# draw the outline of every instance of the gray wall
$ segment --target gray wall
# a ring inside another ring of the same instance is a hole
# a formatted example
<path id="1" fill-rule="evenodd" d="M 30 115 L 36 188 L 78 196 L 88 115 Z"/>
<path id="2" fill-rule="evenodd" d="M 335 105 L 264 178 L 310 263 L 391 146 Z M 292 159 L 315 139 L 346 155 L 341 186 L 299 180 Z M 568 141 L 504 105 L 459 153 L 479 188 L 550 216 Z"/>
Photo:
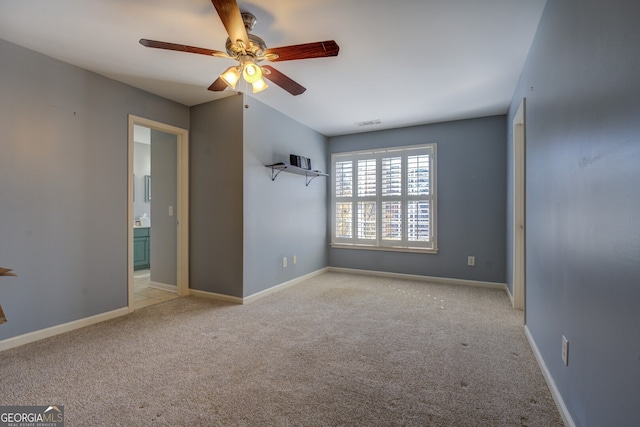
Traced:
<path id="1" fill-rule="evenodd" d="M 192 107 L 190 138 L 191 201 L 190 234 L 190 288 L 239 297 L 248 296 L 327 266 L 326 231 L 326 191 L 325 178 L 319 178 L 307 188 L 303 176 L 284 173 L 272 182 L 270 170 L 264 165 L 280 161 L 288 161 L 289 153 L 297 153 L 313 159 L 314 169 L 325 169 L 326 138 L 250 97 L 234 95 L 224 99 Z M 285 255 L 289 260 L 287 269 L 282 267 L 282 259 Z M 292 255 L 297 255 L 297 265 L 292 263 Z"/>
<path id="2" fill-rule="evenodd" d="M 527 326 L 576 425 L 583 427 L 636 425 L 640 400 L 640 223 L 640 56 L 637 51 L 640 44 L 640 3 L 634 0 L 613 0 L 606 2 L 567 0 L 547 4 L 511 106 L 509 124 L 522 97 L 527 97 L 526 131 L 527 145 L 527 207 L 526 284 Z M 561 338 L 563 334 L 570 340 L 569 367 L 564 366 L 561 359 Z"/>
<path id="3" fill-rule="evenodd" d="M 0 300 L 9 322 L 0 326 L 0 340 L 127 306 L 127 230 L 131 227 L 127 220 L 128 132 L 128 113 L 186 128 L 188 127 L 189 111 L 186 107 L 9 43 L 0 39 L 2 70 L 0 74 L 0 197 L 0 265 L 12 268 L 19 274 L 19 278 L 0 278 Z"/>
<path id="4" fill-rule="evenodd" d="M 289 162 L 289 154 L 302 155 L 311 159 L 313 169 L 327 171 L 326 152 L 327 138 L 248 96 L 245 103 L 250 107 L 244 110 L 244 297 L 320 269 L 327 266 L 326 204 L 327 200 L 326 184 L 327 178 L 319 177 L 305 187 L 305 177 L 283 172 L 275 180 L 271 181 L 271 170 L 264 165 L 280 162 Z M 282 268 L 282 257 L 288 257 L 288 267 Z M 292 255 L 297 256 L 297 265 L 292 263 Z"/>
<path id="5" fill-rule="evenodd" d="M 177 164 L 177 135 L 151 129 L 151 209 L 152 215 L 150 245 L 150 260 L 151 270 L 150 281 L 177 286 Z M 169 215 L 169 206 L 173 206 L 173 216 Z"/>
<path id="6" fill-rule="evenodd" d="M 505 283 L 505 177 L 506 171 L 505 116 L 483 118 L 334 137 L 329 139 L 329 152 L 334 153 L 392 146 L 412 145 L 437 142 L 438 254 L 422 254 L 346 249 L 329 249 L 329 265 L 339 267 L 501 283 Z M 467 258 L 470 254 L 476 257 L 476 267 L 467 266 Z"/>
<path id="7" fill-rule="evenodd" d="M 239 297 L 243 297 L 243 114 L 242 97 L 234 95 L 224 99 L 199 105 L 191 108 L 190 147 L 190 288 Z"/>

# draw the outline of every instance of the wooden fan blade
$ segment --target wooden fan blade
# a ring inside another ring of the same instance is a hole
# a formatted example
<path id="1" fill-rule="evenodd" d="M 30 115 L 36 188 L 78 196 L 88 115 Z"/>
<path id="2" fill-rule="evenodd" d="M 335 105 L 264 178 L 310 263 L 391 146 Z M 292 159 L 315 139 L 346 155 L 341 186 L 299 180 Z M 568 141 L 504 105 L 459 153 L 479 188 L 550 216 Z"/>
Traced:
<path id="1" fill-rule="evenodd" d="M 273 62 L 303 59 L 337 56 L 340 48 L 334 40 L 329 40 L 327 41 L 310 43 L 273 48 L 266 49 L 265 56 L 268 60 Z"/>
<path id="2" fill-rule="evenodd" d="M 248 37 L 240 11 L 238 6 L 236 0 L 211 0 L 230 38 L 231 42 L 235 44 L 237 40 L 241 40 L 247 48 L 250 46 Z"/>
<path id="3" fill-rule="evenodd" d="M 225 90 L 228 86 L 221 77 L 218 77 L 208 88 L 208 90 L 213 91 L 221 91 Z"/>
<path id="4" fill-rule="evenodd" d="M 218 57 L 229 58 L 229 55 L 223 52 L 209 49 L 196 47 L 185 45 L 177 44 L 145 39 L 140 39 L 139 43 L 146 47 L 163 49 L 177 51 L 200 54 L 208 56 L 213 56 Z"/>
<path id="5" fill-rule="evenodd" d="M 305 92 L 306 88 L 302 86 L 282 73 L 272 67 L 268 65 L 261 66 L 261 68 L 267 70 L 267 72 L 263 74 L 263 77 L 269 80 L 282 88 L 291 94 L 295 96 L 299 95 Z"/>

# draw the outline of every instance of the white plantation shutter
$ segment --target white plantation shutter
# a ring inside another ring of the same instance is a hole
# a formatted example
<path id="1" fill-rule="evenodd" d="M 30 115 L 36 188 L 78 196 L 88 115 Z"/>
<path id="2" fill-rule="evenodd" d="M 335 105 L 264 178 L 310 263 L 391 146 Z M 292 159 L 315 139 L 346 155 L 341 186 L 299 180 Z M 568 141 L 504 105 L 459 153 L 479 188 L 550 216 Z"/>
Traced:
<path id="1" fill-rule="evenodd" d="M 382 196 L 401 196 L 402 192 L 402 158 L 400 157 L 382 158 L 382 175 L 381 179 L 382 183 Z"/>
<path id="2" fill-rule="evenodd" d="M 358 231 L 357 236 L 359 240 L 375 240 L 377 235 L 376 230 L 376 203 L 372 201 L 365 201 L 363 202 L 358 202 L 357 229 Z"/>
<path id="3" fill-rule="evenodd" d="M 398 241 L 402 240 L 402 203 L 399 201 L 382 201 L 382 228 L 381 232 L 382 234 L 381 238 L 384 240 L 391 240 Z"/>
<path id="4" fill-rule="evenodd" d="M 408 156 L 407 161 L 407 168 L 408 182 L 407 195 L 429 195 L 429 155 L 415 155 L 413 156 Z"/>
<path id="5" fill-rule="evenodd" d="M 335 211 L 336 209 L 335 222 L 336 220 L 335 235 L 338 238 L 342 238 L 351 239 L 353 236 L 353 217 L 352 202 L 338 202 L 337 201 Z"/>
<path id="6" fill-rule="evenodd" d="M 430 202 L 429 198 L 430 190 L 430 156 L 426 154 L 416 155 L 408 156 L 407 161 L 407 171 L 408 181 L 407 196 L 408 220 L 407 224 L 408 228 L 408 242 L 424 242 L 429 240 L 430 234 L 429 212 Z"/>
<path id="7" fill-rule="evenodd" d="M 381 239 L 396 242 L 401 242 L 403 233 L 403 224 L 402 217 L 403 213 L 402 204 L 403 183 L 402 174 L 402 157 L 398 156 L 382 158 L 381 179 L 382 190 L 381 217 Z"/>
<path id="8" fill-rule="evenodd" d="M 376 160 L 374 159 L 358 160 L 357 178 L 358 180 L 358 197 L 372 196 L 376 196 Z"/>
<path id="9" fill-rule="evenodd" d="M 334 175 L 336 183 L 335 193 L 337 197 L 347 197 L 352 195 L 353 187 L 353 166 L 351 161 L 345 161 L 336 163 L 335 168 Z"/>
<path id="10" fill-rule="evenodd" d="M 408 210 L 408 240 L 411 242 L 423 242 L 428 241 L 430 237 L 429 233 L 430 229 L 429 218 L 429 201 L 408 201 L 407 212 Z"/>
<path id="11" fill-rule="evenodd" d="M 436 212 L 435 183 L 435 164 L 436 144 L 423 145 L 344 153 L 336 153 L 332 155 L 332 209 L 332 244 L 347 247 L 374 248 L 384 248 L 396 250 L 425 251 L 437 251 L 435 227 Z"/>
<path id="12" fill-rule="evenodd" d="M 335 221 L 334 236 L 338 239 L 353 239 L 353 205 L 352 201 L 353 191 L 353 162 L 349 160 L 335 163 L 334 166 L 335 187 L 334 194 L 336 199 L 334 221 Z"/>
<path id="13" fill-rule="evenodd" d="M 377 185 L 377 160 L 368 158 L 370 159 L 362 159 L 357 161 L 357 186 L 358 190 L 357 199 L 357 240 L 375 241 L 377 237 L 376 203 Z"/>

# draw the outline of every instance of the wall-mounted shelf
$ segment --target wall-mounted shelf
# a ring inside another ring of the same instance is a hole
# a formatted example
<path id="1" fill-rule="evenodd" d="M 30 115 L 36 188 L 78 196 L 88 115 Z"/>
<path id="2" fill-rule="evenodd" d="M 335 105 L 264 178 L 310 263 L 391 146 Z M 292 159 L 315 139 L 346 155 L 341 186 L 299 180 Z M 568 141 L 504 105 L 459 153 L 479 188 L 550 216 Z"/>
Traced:
<path id="1" fill-rule="evenodd" d="M 297 167 L 289 164 L 281 163 L 274 163 L 276 164 L 266 165 L 266 167 L 271 169 L 272 175 L 272 181 L 274 181 L 279 174 L 283 171 L 290 173 L 301 175 L 305 176 L 306 180 L 306 187 L 314 179 L 320 176 L 328 177 L 329 175 L 321 172 L 317 170 L 309 170 Z"/>

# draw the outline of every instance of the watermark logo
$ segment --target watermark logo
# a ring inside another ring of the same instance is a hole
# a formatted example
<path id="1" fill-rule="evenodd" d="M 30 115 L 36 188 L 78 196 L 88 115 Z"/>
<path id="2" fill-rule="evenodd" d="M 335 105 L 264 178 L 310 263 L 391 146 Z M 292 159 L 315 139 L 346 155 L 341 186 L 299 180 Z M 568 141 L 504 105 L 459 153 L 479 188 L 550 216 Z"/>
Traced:
<path id="1" fill-rule="evenodd" d="M 59 406 L 52 405 L 48 406 L 0 406 L 0 427 L 64 427 L 64 406 Z"/>

